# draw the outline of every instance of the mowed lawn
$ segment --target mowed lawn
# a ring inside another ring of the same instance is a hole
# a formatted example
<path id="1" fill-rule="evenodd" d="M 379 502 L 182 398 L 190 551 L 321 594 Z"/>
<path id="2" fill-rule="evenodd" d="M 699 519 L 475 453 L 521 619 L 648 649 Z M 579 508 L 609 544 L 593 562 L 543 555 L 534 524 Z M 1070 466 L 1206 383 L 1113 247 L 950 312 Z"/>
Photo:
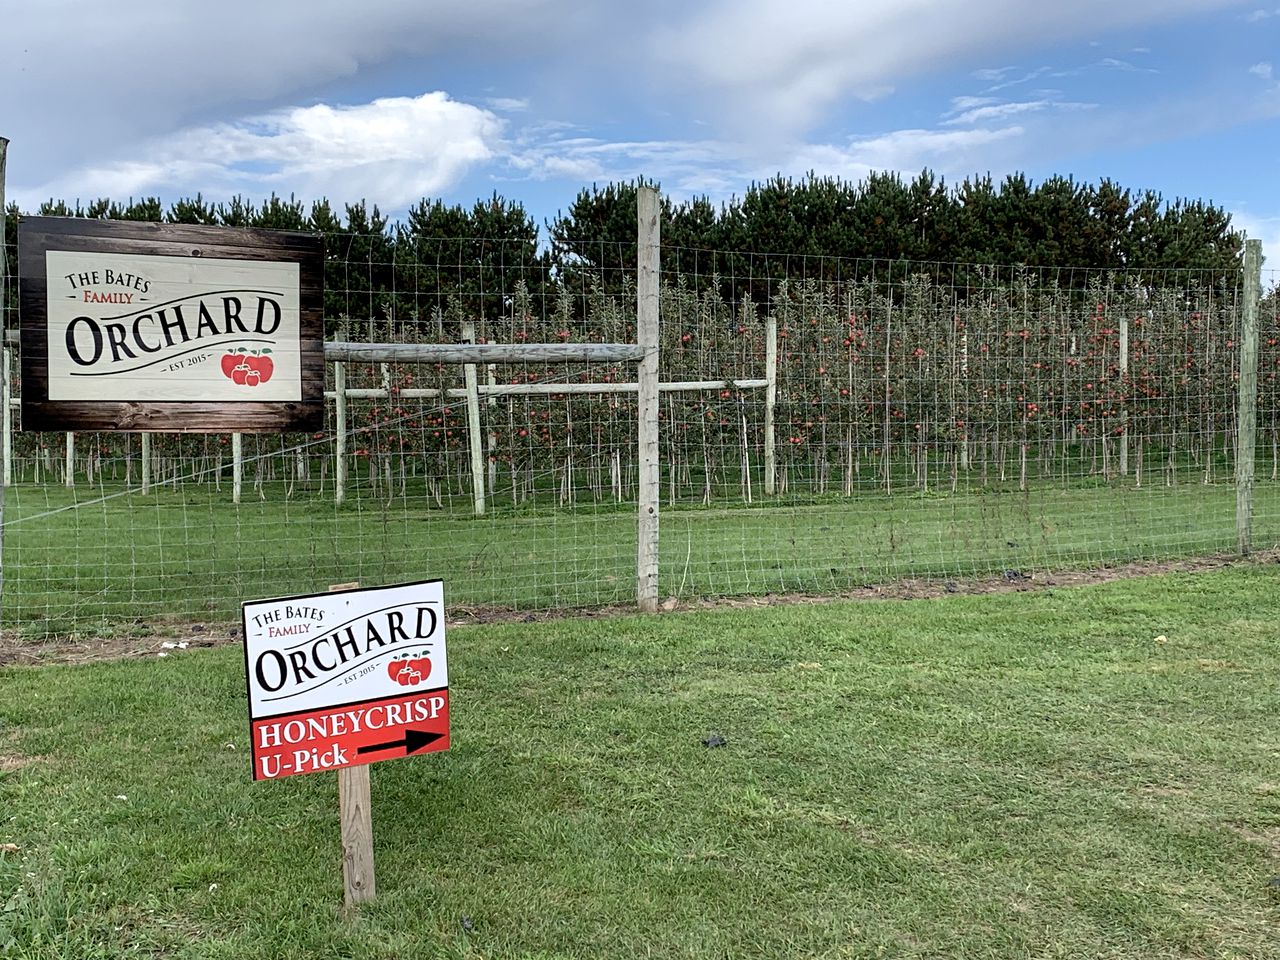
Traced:
<path id="1" fill-rule="evenodd" d="M 372 769 L 379 898 L 353 917 L 343 917 L 335 775 L 322 774 L 254 784 L 250 779 L 242 652 L 237 648 L 173 651 L 163 659 L 0 668 L 0 957 L 8 958 L 831 957 L 1276 958 L 1280 952 L 1280 566 L 1246 565 L 1223 570 L 1001 596 L 829 604 L 458 628 L 450 632 L 454 748 L 447 753 L 383 763 Z"/>
<path id="2" fill-rule="evenodd" d="M 146 496 L 116 488 L 12 487 L 5 500 L 3 624 L 29 637 L 122 629 L 160 618 L 232 621 L 242 600 L 323 590 L 331 583 L 357 580 L 370 585 L 445 576 L 454 604 L 542 609 L 628 603 L 635 598 L 636 518 L 634 506 L 557 508 L 545 503 L 518 513 L 498 502 L 484 518 L 471 515 L 468 503 L 438 510 L 424 497 L 383 500 L 356 494 L 340 508 L 322 497 L 288 497 L 282 485 L 246 490 L 244 504 L 234 506 L 226 485 L 156 490 Z M 836 591 L 908 577 L 951 578 L 1201 555 L 1234 550 L 1236 541 L 1234 484 L 1131 485 L 1082 481 L 1073 487 L 1042 483 L 1027 490 L 972 487 L 941 495 L 869 491 L 808 501 L 783 497 L 750 506 L 663 506 L 659 593 L 681 597 Z M 1255 545 L 1268 548 L 1280 541 L 1280 483 L 1260 482 L 1255 491 Z"/>

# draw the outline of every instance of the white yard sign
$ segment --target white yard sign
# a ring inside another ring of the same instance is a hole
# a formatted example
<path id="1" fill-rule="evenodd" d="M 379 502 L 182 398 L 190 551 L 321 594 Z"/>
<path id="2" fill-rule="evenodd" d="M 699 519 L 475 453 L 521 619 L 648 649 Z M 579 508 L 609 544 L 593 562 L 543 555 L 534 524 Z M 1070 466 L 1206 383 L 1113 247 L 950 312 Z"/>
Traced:
<path id="1" fill-rule="evenodd" d="M 448 670 L 445 642 L 443 582 L 437 581 L 244 603 L 243 618 L 254 779 L 267 779 L 355 765 L 449 747 Z"/>

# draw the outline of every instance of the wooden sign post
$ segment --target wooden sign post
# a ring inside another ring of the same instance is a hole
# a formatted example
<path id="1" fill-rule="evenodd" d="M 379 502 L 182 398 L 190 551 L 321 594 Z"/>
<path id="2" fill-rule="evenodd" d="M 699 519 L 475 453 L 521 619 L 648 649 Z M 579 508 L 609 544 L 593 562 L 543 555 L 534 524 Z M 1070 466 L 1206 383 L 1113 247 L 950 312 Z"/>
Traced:
<path id="1" fill-rule="evenodd" d="M 449 748 L 449 702 L 443 582 L 431 581 L 362 590 L 357 583 L 334 585 L 324 594 L 245 602 L 242 607 L 253 779 L 260 780 L 330 770 L 337 771 L 345 904 L 349 909 L 372 899 L 376 894 L 369 763 Z"/>
<path id="2" fill-rule="evenodd" d="M 348 909 L 376 897 L 376 885 L 372 830 L 371 789 L 369 765 L 341 768 L 337 771 L 344 885 L 344 903 Z M 360 588 L 358 582 L 330 585 L 329 592 L 333 593 Z"/>

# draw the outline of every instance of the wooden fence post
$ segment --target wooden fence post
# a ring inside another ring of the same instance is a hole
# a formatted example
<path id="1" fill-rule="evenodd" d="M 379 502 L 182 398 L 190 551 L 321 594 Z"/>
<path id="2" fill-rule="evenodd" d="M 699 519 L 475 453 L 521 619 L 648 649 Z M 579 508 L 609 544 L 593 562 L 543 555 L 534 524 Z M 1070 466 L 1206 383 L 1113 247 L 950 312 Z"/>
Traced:
<path id="1" fill-rule="evenodd" d="M 637 342 L 644 352 L 638 364 L 638 513 L 637 602 L 641 611 L 653 613 L 658 610 L 660 464 L 659 455 L 659 295 L 660 245 L 659 198 L 656 188 L 642 186 L 637 189 L 638 239 L 637 286 Z"/>
<path id="2" fill-rule="evenodd" d="M 347 454 L 346 447 L 347 425 L 347 404 L 345 364 L 341 362 L 334 362 L 335 394 L 335 504 L 340 505 L 344 502 L 347 483 Z"/>
<path id="3" fill-rule="evenodd" d="M 1243 295 L 1239 363 L 1238 412 L 1236 442 L 1236 484 L 1237 500 L 1236 515 L 1238 550 L 1241 555 L 1248 555 L 1252 550 L 1251 536 L 1256 436 L 1258 341 L 1258 314 L 1260 293 L 1262 252 L 1260 240 L 1246 240 L 1243 273 Z"/>
<path id="4" fill-rule="evenodd" d="M 75 484 L 74 475 L 75 447 L 75 434 L 72 432 L 67 432 L 65 436 L 65 466 L 64 485 L 69 488 L 73 488 Z"/>
<path id="5" fill-rule="evenodd" d="M 1119 322 L 1120 341 L 1119 346 L 1119 367 L 1118 371 L 1122 390 L 1126 391 L 1126 395 L 1131 392 L 1128 385 L 1129 363 L 1129 322 L 1127 317 L 1122 317 Z M 1128 399 L 1126 399 L 1121 416 L 1121 432 L 1119 456 L 1119 472 L 1122 477 L 1127 477 L 1128 473 L 1129 457 Z"/>
<path id="6" fill-rule="evenodd" d="M 7 261 L 5 248 L 6 234 L 6 222 L 5 189 L 8 139 L 0 136 L 0 339 L 7 332 L 5 323 L 7 299 Z M 6 448 L 5 469 L 8 470 L 10 462 L 10 433 L 8 427 L 10 423 L 9 388 L 8 351 L 6 350 L 4 363 L 0 370 L 0 376 L 4 381 L 3 389 L 5 422 L 6 426 L 4 440 Z M 0 597 L 3 597 L 4 578 L 3 574 L 4 508 L 5 488 L 8 484 L 8 477 L 6 473 L 5 481 L 0 487 Z"/>
<path id="7" fill-rule="evenodd" d="M 243 475 L 243 450 L 242 433 L 232 433 L 233 477 L 233 503 L 237 504 L 241 502 Z"/>
<path id="8" fill-rule="evenodd" d="M 496 417 L 497 399 L 491 392 L 487 400 L 489 428 L 487 436 L 487 445 L 488 461 L 487 466 L 488 492 L 496 497 L 497 483 L 497 461 L 496 456 L 498 443 L 498 439 L 493 427 Z M 487 384 L 491 387 L 496 386 L 496 364 L 487 364 Z M 487 341 L 492 344 L 497 341 L 491 340 Z"/>
<path id="9" fill-rule="evenodd" d="M 3 486 L 12 486 L 12 468 L 13 454 L 12 439 L 13 429 L 11 376 L 12 368 L 11 350 L 4 348 L 3 353 L 3 370 L 0 374 L 0 403 L 3 403 L 3 455 L 2 478 Z M 3 245 L 3 241 L 0 237 L 0 249 Z M 4 228 L 0 227 L 0 236 Z"/>
<path id="10" fill-rule="evenodd" d="M 466 397 L 468 432 L 468 442 L 473 483 L 474 511 L 476 515 L 485 515 L 485 478 L 483 438 L 481 434 L 477 366 L 473 363 L 464 364 L 464 376 Z M 467 343 L 475 343 L 475 327 L 473 321 L 464 321 L 461 326 L 462 340 Z"/>
<path id="11" fill-rule="evenodd" d="M 141 493 L 145 495 L 150 492 L 152 473 L 152 446 L 150 433 L 144 431 L 141 435 Z"/>
<path id="12" fill-rule="evenodd" d="M 777 326 L 776 319 L 771 313 L 766 319 L 766 343 L 765 374 L 766 384 L 763 450 L 764 470 L 764 490 L 766 495 L 771 496 L 776 492 L 776 461 L 775 416 L 777 381 Z"/>

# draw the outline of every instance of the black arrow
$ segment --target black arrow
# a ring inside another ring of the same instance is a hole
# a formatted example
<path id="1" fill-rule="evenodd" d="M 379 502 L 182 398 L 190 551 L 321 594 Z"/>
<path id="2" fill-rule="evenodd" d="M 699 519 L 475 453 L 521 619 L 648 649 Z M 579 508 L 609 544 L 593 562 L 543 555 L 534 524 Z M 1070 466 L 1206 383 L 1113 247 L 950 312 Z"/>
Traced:
<path id="1" fill-rule="evenodd" d="M 404 754 L 409 755 L 419 751 L 436 741 L 443 738 L 446 734 L 412 729 L 406 729 L 404 738 L 396 740 L 360 746 L 357 751 L 359 755 L 399 747 L 404 747 Z"/>

